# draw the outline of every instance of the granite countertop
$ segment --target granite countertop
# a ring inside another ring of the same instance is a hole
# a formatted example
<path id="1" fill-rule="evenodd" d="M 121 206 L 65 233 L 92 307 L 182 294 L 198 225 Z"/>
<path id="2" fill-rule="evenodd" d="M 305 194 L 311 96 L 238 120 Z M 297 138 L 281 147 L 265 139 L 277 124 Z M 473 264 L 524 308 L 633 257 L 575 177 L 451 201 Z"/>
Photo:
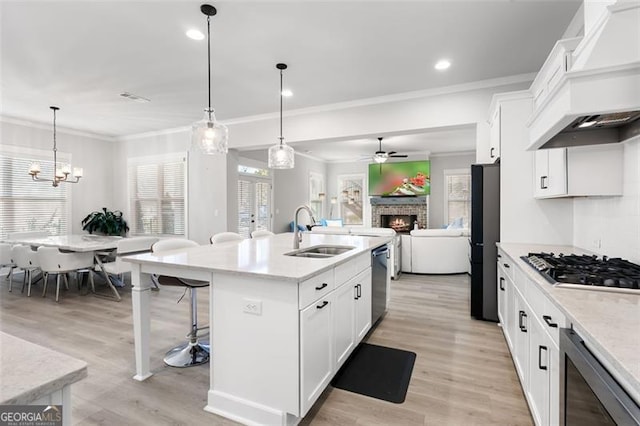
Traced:
<path id="1" fill-rule="evenodd" d="M 304 232 L 300 248 L 327 244 L 331 245 L 352 246 L 356 248 L 342 254 L 327 258 L 310 258 L 287 256 L 283 254 L 293 251 L 293 233 L 286 233 L 262 238 L 246 239 L 240 242 L 230 242 L 213 245 L 209 244 L 191 248 L 181 249 L 160 254 L 149 253 L 121 257 L 126 261 L 143 264 L 164 264 L 180 269 L 192 269 L 270 278 L 298 282 L 318 274 L 365 252 L 392 241 L 392 237 L 316 234 Z"/>
<path id="2" fill-rule="evenodd" d="M 525 275 L 533 281 L 565 315 L 576 331 L 584 340 L 586 345 L 590 348 L 635 400 L 640 402 L 640 290 L 637 294 L 619 293 L 608 291 L 588 290 L 554 287 L 539 273 L 520 258 L 531 252 L 542 252 L 589 254 L 588 251 L 570 246 L 563 246 L 530 244 L 498 243 L 499 247 L 512 258 Z"/>
<path id="3" fill-rule="evenodd" d="M 69 356 L 2 332 L 0 332 L 0 404 L 28 404 L 40 398 L 86 377 L 87 373 L 87 363 Z"/>

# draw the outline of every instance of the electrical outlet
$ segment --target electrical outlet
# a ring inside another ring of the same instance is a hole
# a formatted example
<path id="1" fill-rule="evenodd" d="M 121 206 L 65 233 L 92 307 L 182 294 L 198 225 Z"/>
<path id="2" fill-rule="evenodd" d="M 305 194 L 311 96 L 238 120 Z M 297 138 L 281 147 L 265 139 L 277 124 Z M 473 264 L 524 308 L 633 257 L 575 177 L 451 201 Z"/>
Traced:
<path id="1" fill-rule="evenodd" d="M 254 299 L 250 299 L 244 298 L 243 301 L 243 312 L 256 315 L 261 315 L 262 313 L 262 301 Z"/>

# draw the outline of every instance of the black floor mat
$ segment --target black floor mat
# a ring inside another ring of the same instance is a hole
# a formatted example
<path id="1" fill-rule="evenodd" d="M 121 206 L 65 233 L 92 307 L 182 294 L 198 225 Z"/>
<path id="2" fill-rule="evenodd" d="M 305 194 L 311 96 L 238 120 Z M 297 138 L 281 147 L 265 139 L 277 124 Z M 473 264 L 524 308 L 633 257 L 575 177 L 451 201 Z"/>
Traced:
<path id="1" fill-rule="evenodd" d="M 365 343 L 361 343 L 355 350 L 331 382 L 332 386 L 356 393 L 395 403 L 400 403 L 404 402 L 416 357 L 416 353 Z"/>

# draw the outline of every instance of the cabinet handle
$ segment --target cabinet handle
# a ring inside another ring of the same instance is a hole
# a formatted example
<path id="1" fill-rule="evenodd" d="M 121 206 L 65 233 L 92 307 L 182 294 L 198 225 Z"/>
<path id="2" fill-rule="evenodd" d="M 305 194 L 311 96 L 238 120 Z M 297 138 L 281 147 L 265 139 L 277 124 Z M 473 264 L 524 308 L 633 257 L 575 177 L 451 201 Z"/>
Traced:
<path id="1" fill-rule="evenodd" d="M 501 291 L 505 291 L 505 289 L 503 285 L 504 281 L 504 278 L 502 277 L 500 277 L 500 280 L 499 287 Z"/>
<path id="2" fill-rule="evenodd" d="M 541 357 L 542 355 L 542 350 L 548 351 L 548 349 L 546 346 L 540 345 L 539 344 L 539 349 L 538 353 L 539 359 L 538 365 L 539 369 L 543 370 L 547 370 L 547 366 L 543 366 Z"/>
<path id="3" fill-rule="evenodd" d="M 526 324 L 523 323 L 523 319 L 527 317 L 525 311 L 520 310 L 519 313 L 519 327 L 521 331 L 527 333 Z"/>
<path id="4" fill-rule="evenodd" d="M 359 299 L 358 290 L 358 285 L 357 285 L 355 286 L 354 287 L 354 299 L 357 300 Z"/>
<path id="5" fill-rule="evenodd" d="M 500 259 L 501 259 L 502 256 L 499 254 L 497 254 L 497 258 Z"/>
<path id="6" fill-rule="evenodd" d="M 543 319 L 549 327 L 556 328 L 558 327 L 558 324 L 556 323 L 551 322 L 552 317 L 547 315 L 543 315 Z"/>
<path id="7" fill-rule="evenodd" d="M 545 185 L 545 179 L 548 179 L 548 176 L 541 176 L 540 181 L 540 188 L 543 189 L 548 189 L 548 186 Z"/>
<path id="8" fill-rule="evenodd" d="M 496 149 L 493 147 L 491 148 L 490 149 L 490 158 L 494 158 L 495 157 L 493 153 L 493 151 Z"/>
<path id="9" fill-rule="evenodd" d="M 503 266 L 506 268 L 510 268 L 510 265 L 506 263 L 503 263 Z"/>
<path id="10" fill-rule="evenodd" d="M 358 300 L 361 296 L 361 284 L 358 284 L 356 285 L 357 291 Z"/>
<path id="11" fill-rule="evenodd" d="M 330 303 L 327 301 L 323 301 L 321 305 L 317 305 L 316 308 L 318 309 L 322 309 Z"/>
<path id="12" fill-rule="evenodd" d="M 321 283 L 323 284 L 318 287 L 315 287 L 316 290 L 321 290 L 327 287 L 328 284 L 326 283 Z"/>

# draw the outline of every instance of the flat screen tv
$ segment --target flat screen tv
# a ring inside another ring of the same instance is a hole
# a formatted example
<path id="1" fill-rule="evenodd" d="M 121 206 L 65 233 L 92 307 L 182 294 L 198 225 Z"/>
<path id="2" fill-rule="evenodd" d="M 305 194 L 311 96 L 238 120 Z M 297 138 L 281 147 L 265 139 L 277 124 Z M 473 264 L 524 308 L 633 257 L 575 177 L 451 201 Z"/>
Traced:
<path id="1" fill-rule="evenodd" d="M 380 164 L 374 163 L 369 165 L 369 196 L 420 196 L 430 194 L 430 160 L 423 160 L 421 161 L 391 162 Z"/>

